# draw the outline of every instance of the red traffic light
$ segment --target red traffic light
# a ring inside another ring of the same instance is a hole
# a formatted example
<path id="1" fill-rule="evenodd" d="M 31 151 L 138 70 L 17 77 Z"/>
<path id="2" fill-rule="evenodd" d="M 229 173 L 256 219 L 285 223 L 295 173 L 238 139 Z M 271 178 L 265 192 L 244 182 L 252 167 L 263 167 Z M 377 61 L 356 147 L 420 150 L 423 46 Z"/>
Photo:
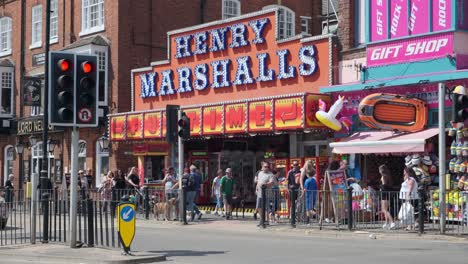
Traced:
<path id="1" fill-rule="evenodd" d="M 87 61 L 86 61 L 84 62 L 83 62 L 81 66 L 84 73 L 86 73 L 86 74 L 91 72 L 93 69 L 93 67 L 91 63 Z"/>
<path id="2" fill-rule="evenodd" d="M 62 72 L 68 71 L 70 67 L 70 63 L 69 61 L 65 59 L 62 59 L 58 61 L 57 65 Z"/>

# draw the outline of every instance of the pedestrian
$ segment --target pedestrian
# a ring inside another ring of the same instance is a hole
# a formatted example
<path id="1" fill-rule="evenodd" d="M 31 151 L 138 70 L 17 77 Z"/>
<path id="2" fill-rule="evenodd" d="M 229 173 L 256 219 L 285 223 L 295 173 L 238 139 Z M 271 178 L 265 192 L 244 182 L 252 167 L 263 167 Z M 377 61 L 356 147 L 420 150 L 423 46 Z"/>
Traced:
<path id="1" fill-rule="evenodd" d="M 213 180 L 212 186 L 211 197 L 216 199 L 216 205 L 214 213 L 214 215 L 219 215 L 218 210 L 220 211 L 222 216 L 224 217 L 224 213 L 221 212 L 223 207 L 223 200 L 220 189 L 221 184 L 221 180 L 223 176 L 223 172 L 222 169 L 218 169 L 216 177 Z"/>
<path id="2" fill-rule="evenodd" d="M 234 187 L 234 182 L 231 168 L 227 168 L 225 171 L 226 175 L 222 177 L 220 184 L 220 189 L 223 199 L 225 214 L 226 220 L 228 220 L 232 218 L 232 207 L 233 201 L 232 199 Z"/>
<path id="3" fill-rule="evenodd" d="M 162 182 L 164 184 L 165 188 L 165 195 L 166 203 L 168 204 L 175 200 L 177 200 L 177 189 L 172 188 L 178 183 L 178 178 L 173 167 L 169 167 L 165 176 Z M 177 206 L 168 206 L 167 209 L 168 209 L 166 213 L 166 219 L 171 219 L 172 212 L 170 212 L 173 207 L 175 210 L 175 218 L 172 219 L 175 220 L 179 217 L 178 216 L 177 203 L 175 202 L 173 203 Z"/>
<path id="4" fill-rule="evenodd" d="M 316 216 L 315 205 L 317 194 L 318 189 L 316 177 L 316 170 L 306 162 L 306 166 L 304 166 L 304 174 L 305 174 L 307 178 L 304 184 L 305 202 L 305 206 L 307 219 L 306 220 L 306 224 L 310 224 L 310 219 Z"/>
<path id="5" fill-rule="evenodd" d="M 301 170 L 299 162 L 295 159 L 292 164 L 292 167 L 288 172 L 287 176 L 289 193 L 291 199 L 295 197 L 296 204 L 296 208 L 301 208 L 300 204 L 301 198 L 300 192 L 301 184 L 300 185 L 301 179 Z M 290 207 L 289 210 L 290 214 L 292 213 L 292 209 Z M 295 214 L 299 215 L 299 210 L 297 210 Z M 293 204 L 291 200 L 290 205 L 292 205 Z M 290 217 L 292 217 L 291 214 Z"/>
<path id="6" fill-rule="evenodd" d="M 379 172 L 381 175 L 381 189 L 380 187 L 381 195 L 381 209 L 383 213 L 385 218 L 385 222 L 383 226 L 384 229 L 394 229 L 396 226 L 394 219 L 390 213 L 391 207 L 393 187 L 391 178 L 391 174 L 389 169 L 385 164 L 380 166 L 379 167 Z"/>
<path id="7" fill-rule="evenodd" d="M 409 231 L 414 229 L 414 216 L 412 214 L 418 207 L 419 194 L 418 193 L 418 184 L 416 180 L 416 176 L 415 172 L 412 168 L 404 167 L 404 180 L 402 184 L 400 189 L 399 198 L 403 201 L 401 210 L 403 210 L 403 207 L 412 207 L 413 209 L 411 215 L 407 214 L 409 212 L 403 212 L 403 217 L 406 219 L 398 219 L 406 226 L 406 230 Z"/>
<path id="8" fill-rule="evenodd" d="M 196 174 L 196 169 L 197 169 L 195 165 L 191 165 L 190 168 L 190 172 L 188 176 L 187 185 L 187 193 L 186 191 L 187 197 L 187 210 L 190 212 L 191 216 L 191 221 L 194 221 L 195 217 L 195 201 L 196 193 L 199 187 L 200 182 L 197 172 Z"/>
<path id="9" fill-rule="evenodd" d="M 273 175 L 271 171 L 270 170 L 270 166 L 269 162 L 265 161 L 261 161 L 262 169 L 259 173 L 256 187 L 257 201 L 257 206 L 256 206 L 261 217 L 264 209 L 265 211 L 266 220 L 265 224 L 269 224 L 269 220 L 268 205 L 264 208 L 262 208 L 263 204 L 263 200 L 264 198 L 267 202 L 268 201 L 268 197 L 263 197 L 262 194 L 262 186 L 266 186 L 266 192 L 265 192 L 267 196 L 271 191 L 271 187 L 273 184 Z"/>
<path id="10" fill-rule="evenodd" d="M 88 196 L 89 187 L 87 178 L 86 177 L 83 170 L 79 170 L 78 173 L 79 181 L 78 183 L 80 188 L 81 196 L 82 200 L 85 200 Z"/>
<path id="11" fill-rule="evenodd" d="M 269 200 L 270 208 L 270 218 L 273 223 L 274 223 L 280 218 L 276 219 L 276 212 L 280 210 L 279 206 L 280 204 L 280 198 L 279 181 L 278 179 L 279 175 L 278 171 L 274 169 L 272 172 L 273 176 L 273 183 L 271 187 L 271 195 Z"/>
<path id="12" fill-rule="evenodd" d="M 103 202 L 103 208 L 104 212 L 107 212 L 107 209 L 112 198 L 112 189 L 114 174 L 112 171 L 108 171 L 107 175 L 104 177 L 101 183 L 101 198 Z"/>
<path id="13" fill-rule="evenodd" d="M 8 179 L 5 183 L 5 202 L 6 202 L 8 207 L 11 208 L 13 207 L 14 193 L 14 186 L 13 182 L 14 180 L 14 176 L 13 174 L 9 174 Z"/>
<path id="14" fill-rule="evenodd" d="M 92 169 L 87 169 L 87 172 L 85 176 L 88 182 L 88 188 L 91 189 L 92 189 L 93 176 L 92 175 Z"/>

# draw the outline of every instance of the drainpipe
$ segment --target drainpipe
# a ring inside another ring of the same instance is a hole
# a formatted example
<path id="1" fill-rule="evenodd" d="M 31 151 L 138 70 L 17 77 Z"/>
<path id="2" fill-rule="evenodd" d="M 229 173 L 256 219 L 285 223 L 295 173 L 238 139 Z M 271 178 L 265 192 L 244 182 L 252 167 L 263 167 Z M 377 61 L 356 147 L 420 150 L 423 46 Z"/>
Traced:
<path id="1" fill-rule="evenodd" d="M 203 24 L 204 22 L 204 18 L 205 10 L 206 0 L 201 0 L 200 3 L 200 24 Z"/>
<path id="2" fill-rule="evenodd" d="M 23 84 L 23 80 L 25 72 L 25 38 L 26 16 L 26 0 L 22 0 L 21 3 L 21 27 L 20 40 L 21 44 L 20 49 L 20 59 L 19 72 L 20 76 L 19 87 L 19 100 L 17 101 L 20 105 L 19 114 L 20 115 L 16 117 L 23 117 L 24 113 L 22 101 L 23 95 L 23 90 L 22 88 Z"/>

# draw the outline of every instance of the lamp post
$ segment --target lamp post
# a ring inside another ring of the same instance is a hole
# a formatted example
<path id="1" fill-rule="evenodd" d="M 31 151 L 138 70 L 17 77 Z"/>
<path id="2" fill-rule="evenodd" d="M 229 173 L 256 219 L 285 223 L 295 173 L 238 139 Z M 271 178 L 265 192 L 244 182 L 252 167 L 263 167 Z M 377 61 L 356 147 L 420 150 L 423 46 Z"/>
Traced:
<path id="1" fill-rule="evenodd" d="M 47 148 L 50 154 L 52 154 L 54 151 L 56 143 L 55 140 L 48 140 L 47 144 Z"/>
<path id="2" fill-rule="evenodd" d="M 22 141 L 18 141 L 15 146 L 16 153 L 18 154 L 19 158 L 19 190 L 22 190 L 23 188 L 23 157 L 24 145 L 20 142 Z"/>
<path id="3" fill-rule="evenodd" d="M 100 137 L 98 141 L 100 148 L 100 150 L 103 151 L 109 150 L 110 141 L 108 137 L 104 135 L 105 136 Z"/>
<path id="4" fill-rule="evenodd" d="M 37 144 L 37 140 L 34 136 L 30 136 L 29 138 L 29 142 L 31 147 L 35 146 Z"/>

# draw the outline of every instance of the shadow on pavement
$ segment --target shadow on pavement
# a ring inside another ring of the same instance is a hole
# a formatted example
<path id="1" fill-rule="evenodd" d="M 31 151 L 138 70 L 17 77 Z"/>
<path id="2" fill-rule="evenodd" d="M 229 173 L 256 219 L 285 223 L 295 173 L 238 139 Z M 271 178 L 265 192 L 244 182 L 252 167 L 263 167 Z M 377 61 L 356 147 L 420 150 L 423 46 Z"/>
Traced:
<path id="1" fill-rule="evenodd" d="M 148 251 L 148 252 L 166 255 L 168 257 L 188 256 L 203 256 L 219 254 L 224 254 L 227 252 L 223 251 L 203 251 L 183 250 L 167 250 L 165 251 Z"/>

